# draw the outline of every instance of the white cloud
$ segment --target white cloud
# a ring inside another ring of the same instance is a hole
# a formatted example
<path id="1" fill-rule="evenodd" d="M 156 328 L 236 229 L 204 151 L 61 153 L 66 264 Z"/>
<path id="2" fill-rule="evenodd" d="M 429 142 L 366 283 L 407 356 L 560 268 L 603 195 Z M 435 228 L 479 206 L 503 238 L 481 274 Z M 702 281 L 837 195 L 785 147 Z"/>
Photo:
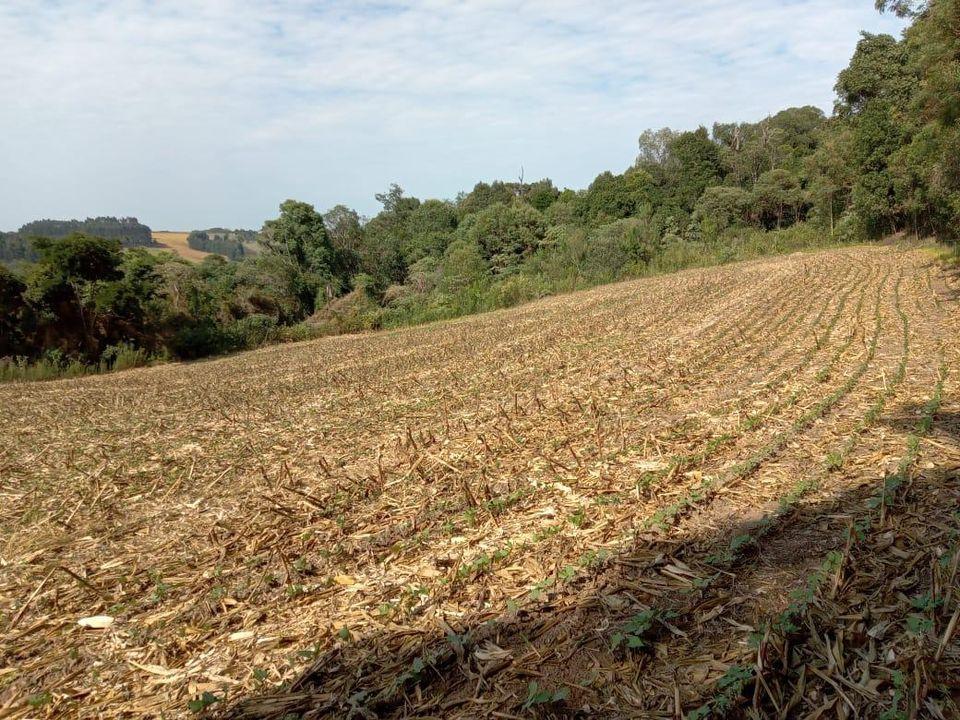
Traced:
<path id="1" fill-rule="evenodd" d="M 421 196 L 451 196 L 481 178 L 512 177 L 523 163 L 527 177 L 550 176 L 560 184 L 583 186 L 600 170 L 622 168 L 632 160 L 637 134 L 647 126 L 689 127 L 718 120 L 755 119 L 789 105 L 816 104 L 829 109 L 834 76 L 847 62 L 861 28 L 897 32 L 898 22 L 876 15 L 866 0 L 701 0 L 694 2 L 530 0 L 522 3 L 488 0 L 377 2 L 274 0 L 0 0 L 0 155 L 6 162 L 0 185 L 0 227 L 12 227 L 35 217 L 132 213 L 157 227 L 188 228 L 218 224 L 257 226 L 285 196 L 296 196 L 326 208 L 340 201 L 373 211 L 373 194 L 394 180 Z"/>

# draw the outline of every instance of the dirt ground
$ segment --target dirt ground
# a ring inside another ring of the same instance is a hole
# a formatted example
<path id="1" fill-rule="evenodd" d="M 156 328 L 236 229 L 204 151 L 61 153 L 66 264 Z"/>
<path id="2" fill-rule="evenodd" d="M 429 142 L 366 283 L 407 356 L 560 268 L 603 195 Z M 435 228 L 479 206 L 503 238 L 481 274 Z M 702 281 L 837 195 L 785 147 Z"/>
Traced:
<path id="1" fill-rule="evenodd" d="M 0 386 L 0 718 L 414 718 L 637 717 L 960 718 L 960 377 L 957 290 L 927 250 L 889 246 L 801 254 L 602 287 L 470 318 L 409 329 L 278 346 L 216 360 L 65 381 Z"/>

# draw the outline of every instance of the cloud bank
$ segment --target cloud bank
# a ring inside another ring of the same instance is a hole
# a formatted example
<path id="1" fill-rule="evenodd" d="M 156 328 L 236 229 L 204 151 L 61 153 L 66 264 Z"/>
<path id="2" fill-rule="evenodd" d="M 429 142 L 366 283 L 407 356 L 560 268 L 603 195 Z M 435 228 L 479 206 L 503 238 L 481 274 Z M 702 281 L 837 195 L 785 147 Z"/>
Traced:
<path id="1" fill-rule="evenodd" d="M 304 199 L 323 209 L 342 202 L 369 214 L 377 209 L 373 195 L 395 181 L 417 196 L 451 197 L 480 179 L 515 178 L 522 165 L 527 179 L 549 176 L 560 186 L 583 187 L 601 170 L 625 168 L 633 159 L 638 134 L 647 127 L 689 128 L 719 120 L 754 120 L 791 105 L 814 104 L 830 110 L 836 73 L 847 63 L 860 30 L 899 33 L 901 22 L 876 14 L 867 0 L 701 0 L 680 2 L 532 0 L 520 3 L 491 0 L 372 2 L 269 0 L 0 0 L 0 159 L 0 228 L 12 228 L 33 218 L 133 213 L 156 229 L 187 229 L 217 225 L 258 227 L 285 197 Z"/>

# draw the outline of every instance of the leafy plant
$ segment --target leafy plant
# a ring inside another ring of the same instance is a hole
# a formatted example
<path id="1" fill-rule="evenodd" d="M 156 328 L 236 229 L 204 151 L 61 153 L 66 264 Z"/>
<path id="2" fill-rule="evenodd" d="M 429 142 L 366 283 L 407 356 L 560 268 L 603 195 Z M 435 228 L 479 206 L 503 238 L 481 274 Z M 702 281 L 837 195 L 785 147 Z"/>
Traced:
<path id="1" fill-rule="evenodd" d="M 188 701 L 188 707 L 190 711 L 196 714 L 202 713 L 210 706 L 220 701 L 219 697 L 209 691 L 205 692 L 198 698 Z"/>
<path id="2" fill-rule="evenodd" d="M 531 681 L 528 686 L 527 697 L 522 706 L 523 710 L 527 711 L 537 706 L 558 703 L 567 699 L 569 695 L 569 691 L 566 687 L 555 690 L 542 689 L 536 681 Z"/>
<path id="3" fill-rule="evenodd" d="M 612 634 L 610 638 L 611 649 L 617 649 L 622 646 L 631 649 L 641 649 L 647 647 L 647 642 L 644 636 L 650 631 L 656 621 L 662 618 L 669 617 L 671 613 L 663 614 L 654 608 L 637 614 L 631 618 L 617 631 Z"/>

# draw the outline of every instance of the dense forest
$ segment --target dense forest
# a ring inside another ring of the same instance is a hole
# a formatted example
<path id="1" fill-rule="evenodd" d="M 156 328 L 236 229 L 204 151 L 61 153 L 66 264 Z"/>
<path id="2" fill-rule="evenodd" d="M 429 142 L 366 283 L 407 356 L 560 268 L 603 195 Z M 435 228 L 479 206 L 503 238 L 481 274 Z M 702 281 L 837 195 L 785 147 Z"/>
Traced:
<path id="1" fill-rule="evenodd" d="M 150 228 L 134 218 L 97 217 L 84 220 L 41 220 L 28 223 L 12 233 L 0 233 L 0 262 L 13 262 L 34 261 L 40 258 L 39 251 L 33 247 L 33 238 L 62 239 L 74 233 L 82 233 L 102 238 L 119 240 L 124 247 L 147 247 L 154 244 Z"/>
<path id="2" fill-rule="evenodd" d="M 913 18 L 902 39 L 865 33 L 836 84 L 836 103 L 830 117 L 815 107 L 790 108 L 756 123 L 718 123 L 691 131 L 649 130 L 640 135 L 638 158 L 622 173 L 603 172 L 585 190 L 558 189 L 551 180 L 480 183 L 454 200 L 416 199 L 395 185 L 376 196 L 383 209 L 369 220 L 341 204 L 322 214 L 306 203 L 287 200 L 259 234 L 260 252 L 252 257 L 242 249 L 251 238 L 227 231 L 193 232 L 190 246 L 238 259 L 233 263 L 215 255 L 196 265 L 135 249 L 122 252 L 118 234 L 85 225 L 61 240 L 36 242 L 31 266 L 17 274 L 0 269 L 0 357 L 69 358 L 92 364 L 132 346 L 142 353 L 187 358 L 254 346 L 264 342 L 446 318 L 631 276 L 828 242 L 855 242 L 901 233 L 954 240 L 960 208 L 960 0 L 932 0 L 928 3 L 878 2 L 878 8 Z M 59 237 L 68 229 L 62 224 L 29 225 L 31 233 Z"/>
<path id="3" fill-rule="evenodd" d="M 253 251 L 254 255 L 259 242 L 259 232 L 250 230 L 230 230 L 222 228 L 210 228 L 212 229 L 192 231 L 188 236 L 187 240 L 189 247 L 202 251 L 222 255 L 232 260 L 239 260 Z"/>

